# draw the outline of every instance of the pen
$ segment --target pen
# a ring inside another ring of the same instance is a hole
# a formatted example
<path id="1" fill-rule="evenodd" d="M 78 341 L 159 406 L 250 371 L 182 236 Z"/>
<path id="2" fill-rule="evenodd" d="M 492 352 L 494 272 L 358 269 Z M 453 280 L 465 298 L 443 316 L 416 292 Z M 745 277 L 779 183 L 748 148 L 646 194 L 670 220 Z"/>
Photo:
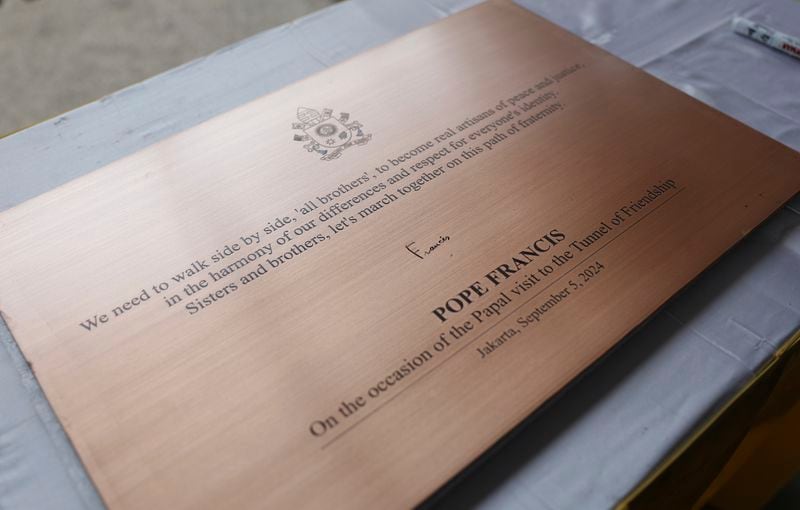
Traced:
<path id="1" fill-rule="evenodd" d="M 796 58 L 800 58 L 800 39 L 791 36 L 743 17 L 735 16 L 732 22 L 732 27 L 735 32 L 739 34 L 753 39 Z"/>

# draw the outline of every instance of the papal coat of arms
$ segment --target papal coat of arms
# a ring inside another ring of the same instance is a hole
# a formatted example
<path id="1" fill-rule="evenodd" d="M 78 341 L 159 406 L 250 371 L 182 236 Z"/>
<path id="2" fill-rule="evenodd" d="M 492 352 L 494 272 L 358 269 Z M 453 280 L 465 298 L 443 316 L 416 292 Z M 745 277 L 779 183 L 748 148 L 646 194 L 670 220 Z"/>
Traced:
<path id="1" fill-rule="evenodd" d="M 364 133 L 361 123 L 356 121 L 349 122 L 349 113 L 340 113 L 338 118 L 332 117 L 332 109 L 323 109 L 321 113 L 311 108 L 300 107 L 297 111 L 298 122 L 292 123 L 292 128 L 304 132 L 293 136 L 295 141 L 308 142 L 303 146 L 309 152 L 316 152 L 320 154 L 322 160 L 332 160 L 338 158 L 345 149 L 354 145 L 365 145 L 373 135 Z"/>

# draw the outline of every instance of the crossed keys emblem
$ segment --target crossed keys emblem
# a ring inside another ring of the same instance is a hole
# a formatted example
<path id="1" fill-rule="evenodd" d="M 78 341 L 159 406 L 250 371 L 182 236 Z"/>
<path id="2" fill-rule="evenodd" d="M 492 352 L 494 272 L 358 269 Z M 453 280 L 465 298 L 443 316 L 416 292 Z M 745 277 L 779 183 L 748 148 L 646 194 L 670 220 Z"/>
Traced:
<path id="1" fill-rule="evenodd" d="M 303 147 L 309 152 L 315 152 L 321 155 L 321 160 L 332 160 L 338 158 L 345 149 L 354 145 L 364 145 L 372 138 L 372 134 L 364 134 L 362 123 L 355 121 L 349 122 L 349 113 L 340 113 L 338 118 L 332 116 L 333 112 L 331 109 L 325 109 L 320 112 L 311 108 L 301 107 L 297 109 L 297 122 L 292 123 L 292 129 L 303 131 L 303 134 L 294 134 L 294 141 L 307 142 Z"/>

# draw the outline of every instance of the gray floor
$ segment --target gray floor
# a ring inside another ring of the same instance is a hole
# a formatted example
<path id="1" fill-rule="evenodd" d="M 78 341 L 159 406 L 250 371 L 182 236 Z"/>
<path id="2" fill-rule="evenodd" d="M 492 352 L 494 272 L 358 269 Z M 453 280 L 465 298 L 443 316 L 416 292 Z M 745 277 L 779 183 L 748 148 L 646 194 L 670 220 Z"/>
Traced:
<path id="1" fill-rule="evenodd" d="M 0 0 L 0 136 L 27 127 L 88 103 L 115 91 L 269 28 L 286 22 L 331 4 L 335 0 Z"/>

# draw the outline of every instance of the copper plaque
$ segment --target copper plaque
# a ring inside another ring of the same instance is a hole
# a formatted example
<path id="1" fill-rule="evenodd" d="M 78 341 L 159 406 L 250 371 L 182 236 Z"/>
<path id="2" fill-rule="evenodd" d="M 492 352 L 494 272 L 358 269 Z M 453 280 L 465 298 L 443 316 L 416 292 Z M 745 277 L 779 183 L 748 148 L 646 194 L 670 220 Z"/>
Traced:
<path id="1" fill-rule="evenodd" d="M 0 215 L 0 309 L 109 508 L 116 509 L 404 507 L 419 503 L 600 356 L 800 189 L 799 155 L 515 5 L 497 1 L 472 8 L 190 129 Z"/>

